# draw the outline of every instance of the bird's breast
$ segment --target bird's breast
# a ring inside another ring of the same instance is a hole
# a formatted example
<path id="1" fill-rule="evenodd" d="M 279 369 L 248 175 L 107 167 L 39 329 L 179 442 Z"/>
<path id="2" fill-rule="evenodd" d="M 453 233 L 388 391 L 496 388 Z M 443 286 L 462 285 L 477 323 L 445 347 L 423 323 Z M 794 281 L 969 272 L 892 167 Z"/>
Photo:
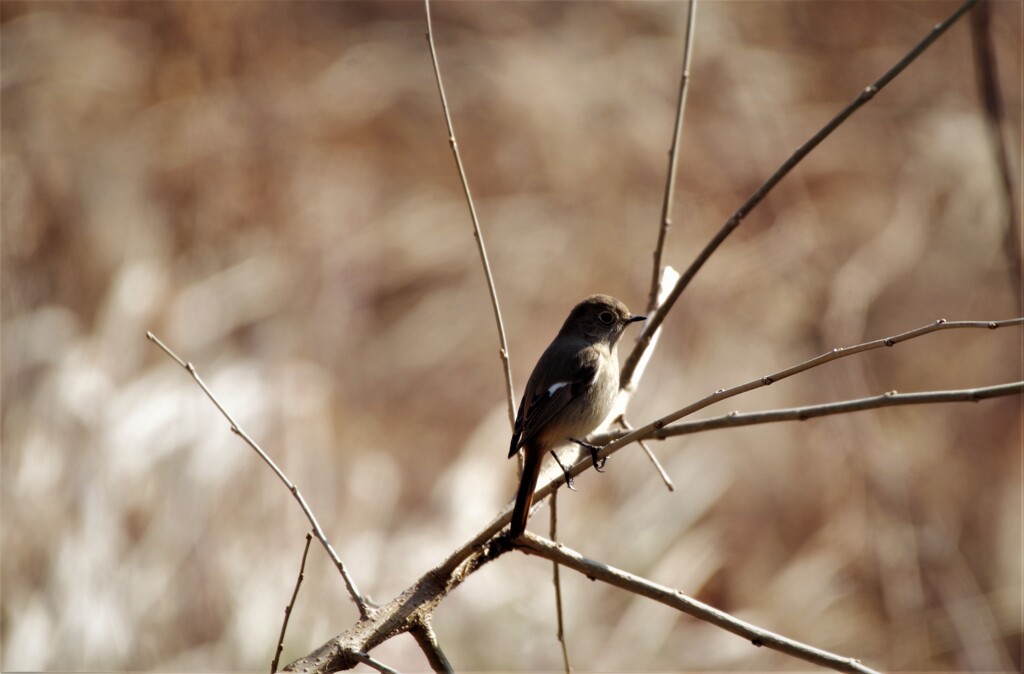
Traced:
<path id="1" fill-rule="evenodd" d="M 600 357 L 598 370 L 590 384 L 583 388 L 573 425 L 568 435 L 572 437 L 582 438 L 594 431 L 608 415 L 611 411 L 618 392 L 618 365 L 616 354 L 613 352 L 604 354 Z"/>

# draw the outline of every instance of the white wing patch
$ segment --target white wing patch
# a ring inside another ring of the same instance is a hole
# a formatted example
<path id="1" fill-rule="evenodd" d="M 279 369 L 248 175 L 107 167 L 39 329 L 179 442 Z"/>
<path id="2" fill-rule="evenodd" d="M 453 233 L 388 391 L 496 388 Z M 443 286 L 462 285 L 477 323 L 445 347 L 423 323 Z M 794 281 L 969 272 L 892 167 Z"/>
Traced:
<path id="1" fill-rule="evenodd" d="M 568 382 L 559 382 L 550 386 L 547 390 L 548 398 L 553 397 L 556 392 L 562 388 L 568 385 Z"/>

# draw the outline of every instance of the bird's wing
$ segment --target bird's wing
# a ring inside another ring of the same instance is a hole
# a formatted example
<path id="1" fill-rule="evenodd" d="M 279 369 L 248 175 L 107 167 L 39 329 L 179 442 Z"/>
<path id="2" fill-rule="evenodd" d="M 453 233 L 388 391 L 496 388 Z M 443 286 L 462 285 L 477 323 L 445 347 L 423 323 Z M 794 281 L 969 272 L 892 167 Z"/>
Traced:
<path id="1" fill-rule="evenodd" d="M 599 371 L 599 356 L 593 349 L 582 349 L 569 358 L 556 361 L 546 352 L 537 365 L 531 377 L 519 408 L 509 452 L 510 458 L 527 442 L 538 433 L 574 398 L 581 396 L 587 387 L 591 385 Z M 545 387 L 547 381 L 554 381 Z"/>

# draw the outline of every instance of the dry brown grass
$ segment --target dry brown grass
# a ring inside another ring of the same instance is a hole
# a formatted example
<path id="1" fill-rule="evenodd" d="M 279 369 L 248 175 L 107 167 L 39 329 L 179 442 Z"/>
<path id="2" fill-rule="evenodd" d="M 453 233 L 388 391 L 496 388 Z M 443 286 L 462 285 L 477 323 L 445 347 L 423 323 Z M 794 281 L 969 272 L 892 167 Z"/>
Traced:
<path id="1" fill-rule="evenodd" d="M 2 3 L 2 338 L 2 669 L 264 669 L 270 661 L 307 523 L 284 489 L 234 436 L 192 383 L 143 337 L 150 328 L 195 364 L 237 417 L 298 483 L 363 590 L 387 600 L 483 525 L 514 493 L 514 462 L 504 461 L 508 428 L 491 311 L 437 102 L 419 3 L 6 2 Z M 679 488 L 668 494 L 638 450 L 622 452 L 560 500 L 561 536 L 583 553 L 675 587 L 774 631 L 890 669 L 1020 670 L 1022 654 L 1022 404 L 1017 397 L 972 405 L 897 409 L 702 435 L 654 444 Z M 1019 315 L 1000 246 L 1003 213 L 964 21 L 802 164 L 719 251 L 677 305 L 630 413 L 635 424 L 674 410 L 696 398 L 837 347 L 901 331 L 938 319 L 991 319 Z M 514 379 L 520 386 L 569 307 L 586 293 L 609 292 L 642 309 L 661 200 L 685 12 L 682 3 L 438 3 L 433 14 L 446 87 L 487 239 L 508 329 Z M 788 153 L 953 9 L 945 2 L 712 3 L 702 4 L 680 170 L 682 184 L 665 262 L 680 268 Z M 564 573 L 570 651 L 579 670 L 774 669 L 798 664 L 658 606 Z M 753 410 L 881 393 L 981 386 L 1020 378 L 1020 330 L 935 334 L 891 350 L 844 360 L 730 402 L 727 409 Z M 434 627 L 458 670 L 559 668 L 548 563 L 509 554 L 471 578 L 439 610 Z M 356 614 L 327 558 L 313 550 L 283 655 L 296 658 L 349 624 Z M 999 2 L 993 26 L 1019 172 L 1022 104 L 1021 3 Z M 403 636 L 373 654 L 402 671 L 425 667 L 412 639 Z"/>

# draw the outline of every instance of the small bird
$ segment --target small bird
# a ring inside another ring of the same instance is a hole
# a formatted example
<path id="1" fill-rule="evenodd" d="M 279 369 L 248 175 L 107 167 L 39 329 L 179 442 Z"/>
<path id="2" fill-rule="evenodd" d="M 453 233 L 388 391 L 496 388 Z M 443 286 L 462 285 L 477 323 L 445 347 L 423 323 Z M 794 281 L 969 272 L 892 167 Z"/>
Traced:
<path id="1" fill-rule="evenodd" d="M 616 345 L 629 323 L 645 320 L 645 316 L 633 315 L 621 301 L 601 294 L 588 297 L 574 307 L 555 338 L 539 359 L 528 381 L 518 411 L 510 446 L 509 459 L 521 448 L 524 453 L 524 465 L 510 526 L 510 538 L 515 539 L 524 533 L 544 454 L 550 451 L 557 461 L 553 449 L 570 441 L 591 448 L 596 458 L 596 449 L 583 441 L 610 413 L 619 390 L 619 367 Z"/>

